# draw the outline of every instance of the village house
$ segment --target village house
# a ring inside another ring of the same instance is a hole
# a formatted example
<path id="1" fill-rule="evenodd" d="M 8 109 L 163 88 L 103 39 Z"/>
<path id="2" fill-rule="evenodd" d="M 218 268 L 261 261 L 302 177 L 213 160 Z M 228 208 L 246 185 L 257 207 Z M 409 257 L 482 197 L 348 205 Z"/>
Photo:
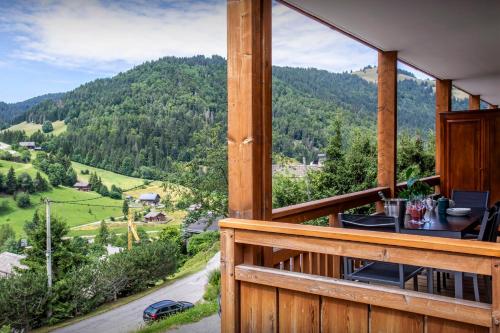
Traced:
<path id="1" fill-rule="evenodd" d="M 21 264 L 21 260 L 26 258 L 26 256 L 16 254 L 8 252 L 4 252 L 0 254 L 0 277 L 7 277 L 15 273 L 15 268 L 24 269 L 29 268 L 25 265 Z"/>
<path id="2" fill-rule="evenodd" d="M 73 188 L 79 190 L 77 191 L 89 192 L 91 189 L 90 184 L 86 182 L 81 182 L 79 181 L 73 185 Z"/>
<path id="3" fill-rule="evenodd" d="M 149 222 L 165 222 L 167 219 L 166 215 L 164 213 L 160 212 L 148 212 L 144 217 L 144 222 L 148 223 Z"/>
<path id="4" fill-rule="evenodd" d="M 142 203 L 146 205 L 155 206 L 160 202 L 160 195 L 155 193 L 146 193 L 140 195 L 139 200 Z"/>
<path id="5" fill-rule="evenodd" d="M 37 147 L 35 142 L 19 142 L 19 146 L 25 148 L 32 150 L 35 150 L 36 147 L 37 149 Z"/>

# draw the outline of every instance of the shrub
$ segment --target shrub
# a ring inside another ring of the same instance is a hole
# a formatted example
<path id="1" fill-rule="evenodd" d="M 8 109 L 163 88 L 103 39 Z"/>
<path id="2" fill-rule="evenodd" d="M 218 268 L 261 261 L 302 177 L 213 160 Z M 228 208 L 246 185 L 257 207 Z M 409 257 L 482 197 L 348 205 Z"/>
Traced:
<path id="1" fill-rule="evenodd" d="M 215 231 L 209 231 L 196 235 L 192 236 L 188 241 L 187 248 L 189 255 L 194 255 L 199 252 L 204 251 L 211 247 L 219 238 L 219 233 Z"/>
<path id="2" fill-rule="evenodd" d="M 16 202 L 18 207 L 23 208 L 27 208 L 32 205 L 31 204 L 30 197 L 28 193 L 23 192 L 16 195 Z"/>
<path id="3" fill-rule="evenodd" d="M 53 131 L 54 130 L 53 127 L 52 123 L 49 121 L 44 121 L 43 125 L 42 126 L 42 131 L 45 133 L 49 133 Z"/>

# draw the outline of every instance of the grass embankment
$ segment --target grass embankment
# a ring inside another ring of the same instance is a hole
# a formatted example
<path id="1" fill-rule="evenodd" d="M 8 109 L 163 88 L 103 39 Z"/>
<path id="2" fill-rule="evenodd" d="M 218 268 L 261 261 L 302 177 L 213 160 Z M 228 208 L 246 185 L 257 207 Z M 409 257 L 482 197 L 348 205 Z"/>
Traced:
<path id="1" fill-rule="evenodd" d="M 162 333 L 169 329 L 188 324 L 197 322 L 204 318 L 208 317 L 214 314 L 218 311 L 218 304 L 217 299 L 220 289 L 220 270 L 210 272 L 209 281 L 206 287 L 205 293 L 202 301 L 198 302 L 194 307 L 184 312 L 175 314 L 162 320 L 158 321 L 139 329 L 136 333 Z"/>
<path id="2" fill-rule="evenodd" d="M 68 326 L 89 318 L 96 316 L 134 301 L 158 290 L 186 276 L 197 272 L 203 269 L 219 250 L 219 242 L 215 242 L 212 247 L 205 251 L 202 251 L 186 261 L 179 269 L 176 273 L 170 276 L 163 281 L 159 281 L 157 285 L 149 289 L 139 293 L 118 299 L 117 301 L 102 305 L 92 312 L 80 317 L 74 318 L 57 324 L 52 326 L 48 326 L 37 329 L 32 332 L 37 333 L 43 333 L 50 332 L 57 329 Z M 205 317 L 216 312 L 217 310 L 217 306 L 214 311 L 205 315 Z M 203 313 L 207 313 L 205 310 Z"/>
<path id="3" fill-rule="evenodd" d="M 29 123 L 25 121 L 25 122 L 20 123 L 12 126 L 7 129 L 13 131 L 17 130 L 19 131 L 23 131 L 29 136 L 39 130 L 41 131 L 42 129 L 42 124 Z M 54 130 L 49 134 L 57 135 L 55 136 L 59 135 L 67 130 L 67 125 L 65 125 L 64 121 L 56 121 L 52 123 Z"/>

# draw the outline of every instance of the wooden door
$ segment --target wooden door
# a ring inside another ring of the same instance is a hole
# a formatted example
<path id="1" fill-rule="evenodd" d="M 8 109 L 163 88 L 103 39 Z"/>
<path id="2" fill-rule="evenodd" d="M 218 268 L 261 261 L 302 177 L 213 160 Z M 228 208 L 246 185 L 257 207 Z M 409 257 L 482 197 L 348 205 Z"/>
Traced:
<path id="1" fill-rule="evenodd" d="M 450 196 L 453 189 L 486 191 L 490 191 L 490 206 L 500 200 L 500 110 L 480 110 L 482 111 L 450 112 L 440 114 L 440 135 L 441 139 L 440 160 L 442 166 L 441 179 L 442 189 L 445 195 Z"/>
<path id="2" fill-rule="evenodd" d="M 446 183 L 447 194 L 451 195 L 452 189 L 469 190 L 480 190 L 483 188 L 482 183 L 482 171 L 483 166 L 482 155 L 483 145 L 481 141 L 482 133 L 482 123 L 481 119 L 476 118 L 474 119 L 459 119 L 447 120 L 445 126 L 445 146 L 443 150 L 445 154 L 444 167 L 444 171 L 446 175 Z"/>

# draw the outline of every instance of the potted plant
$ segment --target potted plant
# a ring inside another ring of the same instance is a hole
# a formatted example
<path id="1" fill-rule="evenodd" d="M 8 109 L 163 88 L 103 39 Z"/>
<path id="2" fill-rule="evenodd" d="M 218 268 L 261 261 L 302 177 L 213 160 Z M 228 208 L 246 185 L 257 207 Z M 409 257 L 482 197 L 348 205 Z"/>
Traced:
<path id="1" fill-rule="evenodd" d="M 421 181 L 418 176 L 418 170 L 415 168 L 410 168 L 406 171 L 405 175 L 407 179 L 407 187 L 403 190 L 399 192 L 399 197 L 403 198 L 408 199 L 409 203 L 407 210 L 407 214 L 411 215 L 411 220 L 417 222 L 422 221 L 426 209 L 424 204 L 422 201 L 424 198 L 432 193 L 431 187 L 427 184 Z"/>

